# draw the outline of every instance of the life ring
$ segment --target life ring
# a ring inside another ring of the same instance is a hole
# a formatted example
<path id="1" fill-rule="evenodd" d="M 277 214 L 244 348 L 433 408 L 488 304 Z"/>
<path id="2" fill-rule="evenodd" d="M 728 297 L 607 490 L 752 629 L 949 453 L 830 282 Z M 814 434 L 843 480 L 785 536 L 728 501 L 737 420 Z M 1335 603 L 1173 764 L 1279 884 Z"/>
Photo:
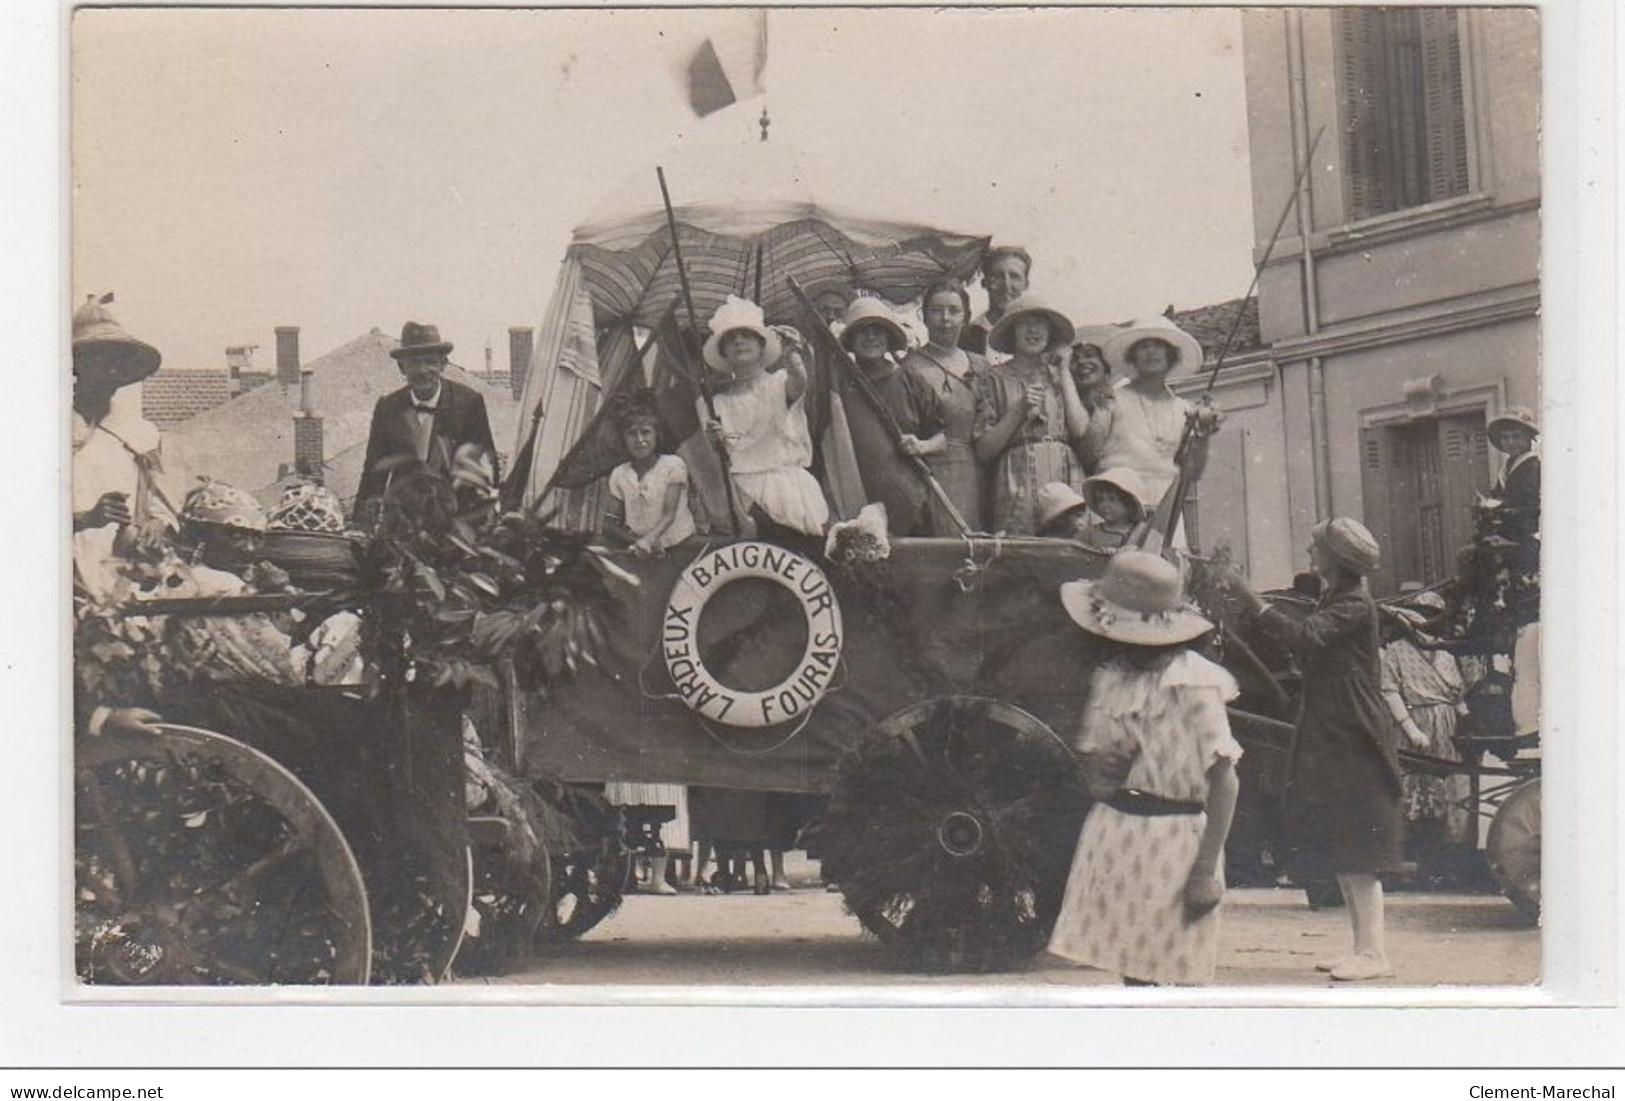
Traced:
<path id="1" fill-rule="evenodd" d="M 807 557 L 770 543 L 746 541 L 702 553 L 685 569 L 673 586 L 662 620 L 661 647 L 668 674 L 684 703 L 702 716 L 729 726 L 750 728 L 773 726 L 803 718 L 828 690 L 840 658 L 843 641 L 841 609 L 825 573 Z M 776 582 L 797 599 L 807 627 L 807 644 L 792 673 L 781 683 L 752 693 L 724 686 L 706 666 L 698 648 L 698 623 L 708 601 L 728 583 L 751 577 Z"/>

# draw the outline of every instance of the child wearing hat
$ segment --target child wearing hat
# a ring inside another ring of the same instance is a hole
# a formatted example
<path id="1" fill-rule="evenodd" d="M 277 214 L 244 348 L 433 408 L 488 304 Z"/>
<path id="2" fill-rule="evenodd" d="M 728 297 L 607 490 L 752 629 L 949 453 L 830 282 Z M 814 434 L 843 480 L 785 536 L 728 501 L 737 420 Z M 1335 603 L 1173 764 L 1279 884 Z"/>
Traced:
<path id="1" fill-rule="evenodd" d="M 688 502 L 688 470 L 680 456 L 659 450 L 660 429 L 651 391 L 644 390 L 633 396 L 618 416 L 618 424 L 629 459 L 612 470 L 607 481 L 610 502 L 607 530 L 630 541 L 632 554 L 640 557 L 657 556 L 695 533 L 696 527 Z"/>
<path id="2" fill-rule="evenodd" d="M 1178 567 L 1156 555 L 1129 549 L 1113 556 L 1099 582 L 1075 581 L 1061 586 L 1061 600 L 1071 620 L 1110 649 L 1095 669 L 1075 748 L 1094 803 L 1082 827 L 1049 951 L 1068 960 L 1120 974 L 1128 985 L 1203 984 L 1212 980 L 1216 967 L 1225 844 L 1238 791 L 1235 766 L 1243 751 L 1231 734 L 1225 706 L 1240 690 L 1229 672 L 1195 652 L 1195 643 L 1215 627 L 1184 602 Z"/>
<path id="3" fill-rule="evenodd" d="M 767 327 L 762 309 L 753 302 L 730 295 L 709 322 L 711 333 L 703 349 L 704 362 L 722 386 L 714 396 L 716 416 L 712 420 L 703 400 L 699 404 L 700 417 L 710 438 L 727 453 L 739 508 L 757 519 L 805 535 L 822 535 L 830 513 L 821 488 L 809 470 L 813 455 L 805 402 L 808 377 L 798 348 L 783 349 L 783 332 Z M 769 371 L 770 366 L 782 362 L 781 370 Z"/>
<path id="4" fill-rule="evenodd" d="M 1314 610 L 1304 618 L 1289 615 L 1266 602 L 1237 571 L 1228 576 L 1228 586 L 1256 615 L 1257 627 L 1286 646 L 1302 668 L 1302 709 L 1288 767 L 1286 814 L 1288 872 L 1300 882 L 1335 877 L 1348 907 L 1353 933 L 1353 953 L 1316 964 L 1337 981 L 1365 981 L 1393 975 L 1385 950 L 1384 898 L 1380 874 L 1403 869 L 1401 802 L 1403 774 L 1398 761 L 1395 726 L 1381 695 L 1378 613 L 1365 580 L 1380 562 L 1380 546 L 1365 525 L 1347 516 L 1319 522 L 1311 531 L 1310 562 L 1323 587 Z"/>
<path id="5" fill-rule="evenodd" d="M 1126 468 L 1117 468 L 1102 472 L 1085 480 L 1082 494 L 1089 504 L 1092 521 L 1082 540 L 1096 549 L 1115 551 L 1125 546 L 1145 518 L 1142 484 L 1135 472 Z"/>
<path id="6" fill-rule="evenodd" d="M 1128 545 L 1145 518 L 1138 478 L 1132 471 L 1117 468 L 1085 479 L 1082 494 L 1064 483 L 1052 482 L 1042 488 L 1039 496 L 1040 536 L 1070 538 L 1095 550 L 1115 552 Z"/>

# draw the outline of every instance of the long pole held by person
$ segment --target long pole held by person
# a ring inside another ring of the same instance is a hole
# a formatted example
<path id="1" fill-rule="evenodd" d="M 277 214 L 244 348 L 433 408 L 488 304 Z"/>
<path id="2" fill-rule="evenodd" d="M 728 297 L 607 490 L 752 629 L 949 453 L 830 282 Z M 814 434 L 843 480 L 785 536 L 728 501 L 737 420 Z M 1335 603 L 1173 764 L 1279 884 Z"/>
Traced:
<path id="1" fill-rule="evenodd" d="M 673 248 L 673 253 L 691 332 L 698 336 L 700 329 L 689 280 L 682 256 L 678 227 L 663 168 L 657 166 L 657 174 Z M 736 534 L 742 534 L 746 531 L 737 501 L 731 473 L 731 461 L 725 445 L 718 440 L 714 445 L 718 452 L 731 521 Z M 710 382 L 705 365 L 688 363 L 690 374 L 696 380 L 710 420 L 714 422 L 719 419 Z M 688 346 L 685 341 L 678 341 L 683 345 L 681 352 L 686 360 L 688 355 Z"/>
<path id="2" fill-rule="evenodd" d="M 1180 519 L 1193 479 L 1191 470 L 1197 443 L 1215 430 L 1212 421 L 1198 410 L 1188 417 L 1174 457 L 1179 474 L 1173 485 L 1158 506 L 1154 519 L 1140 535 L 1139 545 L 1146 550 L 1158 552 L 1171 541 Z M 1314 153 L 1324 132 L 1324 126 L 1316 132 L 1297 174 L 1293 187 L 1261 257 L 1255 264 L 1252 278 L 1208 375 L 1200 400 L 1204 405 L 1208 403 L 1213 386 L 1238 334 L 1247 303 L 1255 291 L 1262 274 L 1269 263 L 1289 215 L 1297 202 L 1302 186 L 1313 161 Z"/>
<path id="3" fill-rule="evenodd" d="M 808 318 L 825 333 L 831 346 L 840 350 L 840 358 L 865 400 L 870 405 L 911 468 L 922 480 L 958 530 L 960 536 L 969 536 L 970 526 L 921 456 L 902 452 L 901 443 L 904 433 L 892 412 L 885 404 L 861 369 L 844 350 L 813 302 L 797 280 L 791 277 L 786 280 L 790 290 Z"/>

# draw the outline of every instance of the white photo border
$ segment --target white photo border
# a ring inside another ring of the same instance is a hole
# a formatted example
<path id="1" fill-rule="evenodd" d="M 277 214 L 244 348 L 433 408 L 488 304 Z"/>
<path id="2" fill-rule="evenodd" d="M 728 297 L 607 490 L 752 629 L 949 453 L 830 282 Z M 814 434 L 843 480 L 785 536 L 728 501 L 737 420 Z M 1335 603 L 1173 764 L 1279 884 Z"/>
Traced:
<path id="1" fill-rule="evenodd" d="M 452 987 L 405 991 L 255 992 L 250 1004 L 90 1004 L 64 1000 L 70 968 L 64 946 L 71 788 L 61 750 L 67 698 L 65 621 L 66 553 L 59 537 L 9 539 L 5 555 L 16 609 L 1 645 L 5 698 L 22 701 L 22 721 L 9 741 L 2 806 L 7 904 L 0 907 L 0 942 L 13 947 L 0 1000 L 0 1064 L 60 1066 L 217 1065 L 550 1065 L 703 1064 L 1238 1065 L 1615 1064 L 1625 1024 L 1620 1003 L 1618 664 L 1617 360 L 1618 312 L 1616 25 L 1611 0 L 1546 1 L 1542 10 L 1544 62 L 1542 344 L 1544 406 L 1545 450 L 1546 743 L 1544 984 L 1536 991 L 1355 991 L 1334 999 L 1274 991 L 1145 992 L 1128 1011 L 1124 993 L 1015 991 L 1004 1005 L 987 1005 L 990 989 L 603 990 L 604 999 L 575 990 Z M 14 167 L 0 172 L 22 241 L 5 274 L 13 331 L 24 335 L 10 382 L 20 407 L 15 531 L 27 531 L 34 515 L 66 520 L 63 416 L 68 302 L 67 6 L 31 0 L 0 15 L 0 85 L 23 110 L 0 120 Z"/>

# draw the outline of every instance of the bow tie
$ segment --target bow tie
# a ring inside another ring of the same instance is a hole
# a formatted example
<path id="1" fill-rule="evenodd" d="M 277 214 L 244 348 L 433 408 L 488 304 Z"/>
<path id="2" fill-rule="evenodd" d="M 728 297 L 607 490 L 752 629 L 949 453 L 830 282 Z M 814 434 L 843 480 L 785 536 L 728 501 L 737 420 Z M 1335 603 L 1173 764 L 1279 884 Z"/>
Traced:
<path id="1" fill-rule="evenodd" d="M 437 408 L 437 404 L 413 401 L 413 408 L 415 412 L 432 414 L 436 412 Z"/>

